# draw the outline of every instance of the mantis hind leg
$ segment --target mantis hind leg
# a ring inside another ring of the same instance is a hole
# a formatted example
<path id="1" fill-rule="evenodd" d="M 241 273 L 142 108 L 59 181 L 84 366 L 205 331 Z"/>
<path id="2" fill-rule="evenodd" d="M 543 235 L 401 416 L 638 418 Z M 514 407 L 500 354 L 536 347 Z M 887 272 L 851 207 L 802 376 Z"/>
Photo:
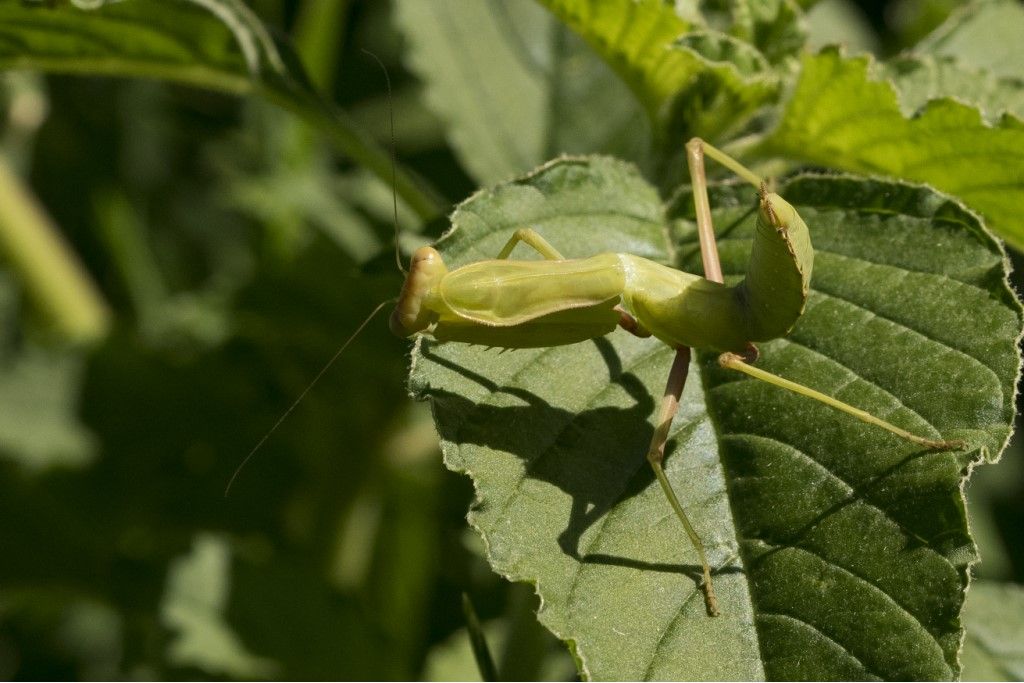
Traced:
<path id="1" fill-rule="evenodd" d="M 848 414 L 866 423 L 880 427 L 906 440 L 933 450 L 951 450 L 965 447 L 964 442 L 957 440 L 948 440 L 934 439 L 913 434 L 863 410 L 823 393 L 748 364 L 741 356 L 731 353 L 724 353 L 719 358 L 719 363 L 722 367 L 739 371 L 750 376 L 815 400 Z"/>

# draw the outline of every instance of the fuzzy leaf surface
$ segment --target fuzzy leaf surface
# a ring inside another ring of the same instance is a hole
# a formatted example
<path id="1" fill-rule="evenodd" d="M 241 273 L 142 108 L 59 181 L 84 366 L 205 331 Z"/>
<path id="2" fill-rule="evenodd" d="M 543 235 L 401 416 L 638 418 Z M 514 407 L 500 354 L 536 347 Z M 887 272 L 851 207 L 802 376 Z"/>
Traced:
<path id="1" fill-rule="evenodd" d="M 1018 362 L 1015 343 L 1021 327 L 1020 307 L 1005 283 L 1003 252 L 972 215 L 950 199 L 918 187 L 852 178 L 802 177 L 781 189 L 810 225 L 818 253 L 808 311 L 788 338 L 763 344 L 761 366 L 844 399 L 913 430 L 968 440 L 968 452 L 927 453 L 804 398 L 718 368 L 713 354 L 699 354 L 692 367 L 667 450 L 666 471 L 708 548 L 723 615 L 707 618 L 695 583 L 696 558 L 643 458 L 673 353 L 661 343 L 617 331 L 605 338 L 564 347 L 505 351 L 421 340 L 414 351 L 411 385 L 417 396 L 431 400 L 447 466 L 472 476 L 479 496 L 469 518 L 485 537 L 492 566 L 510 579 L 534 582 L 543 599 L 540 621 L 575 648 L 583 675 L 596 679 L 949 678 L 956 676 L 960 609 L 974 547 L 967 530 L 960 484 L 969 461 L 997 457 L 1009 435 Z M 569 258 L 616 250 L 698 269 L 689 193 L 682 193 L 667 206 L 631 166 L 604 158 L 555 160 L 523 178 L 474 195 L 453 213 L 453 229 L 439 244 L 450 267 L 494 256 L 517 226 L 532 225 Z M 746 268 L 755 193 L 747 186 L 718 186 L 711 192 L 724 269 L 733 278 Z M 520 246 L 513 258 L 534 258 Z"/>

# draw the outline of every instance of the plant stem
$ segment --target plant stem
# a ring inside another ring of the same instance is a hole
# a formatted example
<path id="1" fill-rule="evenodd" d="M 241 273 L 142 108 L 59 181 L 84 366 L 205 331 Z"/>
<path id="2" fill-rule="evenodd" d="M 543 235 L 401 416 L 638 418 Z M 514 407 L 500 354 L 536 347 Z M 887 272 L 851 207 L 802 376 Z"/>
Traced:
<path id="1" fill-rule="evenodd" d="M 94 283 L 49 216 L 2 155 L 0 155 L 0 249 L 10 266 L 18 275 L 37 308 L 64 338 L 74 343 L 87 343 L 101 340 L 109 330 L 111 314 Z"/>

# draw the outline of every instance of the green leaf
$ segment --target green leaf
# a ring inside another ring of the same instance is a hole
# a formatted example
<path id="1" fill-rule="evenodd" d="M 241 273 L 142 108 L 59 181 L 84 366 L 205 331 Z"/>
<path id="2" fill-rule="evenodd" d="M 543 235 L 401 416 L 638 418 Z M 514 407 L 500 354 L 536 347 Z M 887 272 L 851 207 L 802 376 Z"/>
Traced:
<path id="1" fill-rule="evenodd" d="M 716 28 L 756 47 L 773 65 L 785 61 L 797 54 L 807 41 L 807 29 L 802 9 L 792 0 L 733 0 L 727 3 L 727 17 L 720 27 L 711 22 Z M 707 18 L 711 6 L 719 4 L 713 1 L 703 3 L 702 10 Z"/>
<path id="2" fill-rule="evenodd" d="M 833 48 L 804 59 L 802 72 L 775 130 L 761 143 L 755 153 L 782 156 L 806 162 L 858 172 L 883 174 L 926 183 L 956 196 L 983 214 L 991 228 L 1017 248 L 1024 248 L 1024 224 L 1019 209 L 1024 201 L 1024 167 L 1018 161 L 1024 153 L 1024 123 L 1009 116 L 995 125 L 986 124 L 977 109 L 951 99 L 933 100 L 912 118 L 902 114 L 893 85 L 873 77 L 870 57 L 847 59 Z"/>
<path id="3" fill-rule="evenodd" d="M 274 661 L 258 657 L 247 651 L 227 622 L 225 614 L 231 584 L 231 566 L 230 547 L 224 539 L 211 534 L 200 534 L 195 539 L 191 555 L 174 560 L 169 567 L 166 590 L 160 609 L 162 623 L 176 635 L 167 652 L 170 663 L 179 667 L 194 667 L 213 674 L 227 675 L 237 678 L 268 678 L 278 669 Z"/>
<path id="4" fill-rule="evenodd" d="M 1024 61 L 1024 43 L 1020 40 L 1024 32 L 1024 7 L 1016 0 L 976 0 L 950 16 L 945 23 L 914 47 L 914 54 L 929 54 L 954 58 L 963 66 L 974 69 L 985 70 L 999 77 L 1021 78 L 1021 65 Z"/>
<path id="5" fill-rule="evenodd" d="M 265 72 L 284 72 L 284 66 L 275 46 L 259 23 L 252 18 L 249 10 L 230 0 L 215 0 L 209 2 L 134 0 L 121 3 L 90 3 L 95 9 L 86 9 L 67 2 L 50 4 L 9 1 L 0 3 L 0 63 L 3 68 L 25 68 L 77 73 L 166 78 L 241 94 L 253 92 L 258 83 L 257 78 Z"/>
<path id="6" fill-rule="evenodd" d="M 241 95 L 259 94 L 301 116 L 321 130 L 337 148 L 391 184 L 392 170 L 390 155 L 381 149 L 344 114 L 319 97 L 307 80 L 296 57 L 285 46 L 272 40 L 268 30 L 242 0 L 141 0 L 79 3 L 88 10 L 64 1 L 41 3 L 1 0 L 0 5 L 0 69 L 29 69 L 89 75 L 107 75 L 164 79 Z M 444 204 L 423 183 L 399 169 L 395 184 L 396 190 L 422 218 L 433 218 Z"/>
<path id="7" fill-rule="evenodd" d="M 1012 584 L 1001 584 L 989 581 L 978 581 L 973 583 L 968 594 L 963 617 L 967 632 L 962 656 L 964 680 L 1013 681 L 1024 679 L 1024 587 Z"/>
<path id="8" fill-rule="evenodd" d="M 531 0 L 511 0 L 499 3 L 467 3 L 454 0 L 401 0 L 395 4 L 397 24 L 409 41 L 406 62 L 424 83 L 426 102 L 447 124 L 449 140 L 466 169 L 482 184 L 493 184 L 525 171 L 558 154 L 601 151 L 643 162 L 647 154 L 649 127 L 638 104 L 617 76 L 576 37 Z"/>
<path id="9" fill-rule="evenodd" d="M 0 360 L 0 400 L 6 408 L 0 413 L 0 455 L 20 463 L 25 469 L 36 472 L 57 466 L 80 468 L 92 463 L 96 450 L 95 438 L 76 416 L 83 370 L 83 359 L 74 354 L 49 352 L 30 346 L 14 357 Z"/>
<path id="10" fill-rule="evenodd" d="M 767 59 L 757 48 L 741 39 L 704 27 L 692 25 L 677 16 L 671 4 L 656 0 L 539 0 L 578 34 L 617 72 L 643 105 L 654 125 L 656 138 L 673 141 L 694 135 L 713 137 L 734 126 L 777 92 L 778 80 Z M 748 32 L 773 35 L 789 24 L 780 8 L 780 23 L 761 21 L 772 16 L 770 12 L 764 18 L 755 12 L 747 17 Z"/>
<path id="11" fill-rule="evenodd" d="M 540 0 L 542 4 L 585 39 L 595 52 L 603 57 L 632 89 L 653 120 L 657 119 L 662 108 L 692 76 L 692 63 L 687 53 L 670 49 L 672 45 L 681 35 L 695 28 L 677 16 L 671 4 L 656 0 L 614 0 L 610 2 L 598 2 L 591 0 Z"/>
<path id="12" fill-rule="evenodd" d="M 761 365 L 921 432 L 969 439 L 973 453 L 925 453 L 819 404 L 718 368 L 713 355 L 701 353 L 690 374 L 667 451 L 666 470 L 709 550 L 723 616 L 708 618 L 697 590 L 696 558 L 643 458 L 673 352 L 658 342 L 617 332 L 589 343 L 544 349 L 504 351 L 420 340 L 414 353 L 411 385 L 417 396 L 431 400 L 447 466 L 472 475 L 478 496 L 469 520 L 484 536 L 493 568 L 510 579 L 532 582 L 543 599 L 539 620 L 574 648 L 584 675 L 595 679 L 948 678 L 955 676 L 961 633 L 958 617 L 974 547 L 968 534 L 960 486 L 968 462 L 997 456 L 1009 436 L 1018 363 L 1015 343 L 1021 328 L 1021 308 L 1005 282 L 1005 255 L 976 219 L 956 202 L 925 188 L 856 178 L 807 176 L 781 189 L 806 219 L 818 250 L 809 308 L 789 338 L 763 344 Z M 634 168 L 611 159 L 557 160 L 516 181 L 476 195 L 458 207 L 440 247 L 452 266 L 494 256 L 516 226 L 532 225 L 570 258 L 615 250 L 697 268 L 691 197 L 684 191 L 667 208 Z M 747 186 L 712 187 L 723 265 L 730 277 L 745 269 L 755 193 Z"/>
<path id="13" fill-rule="evenodd" d="M 853 53 L 866 52 L 877 52 L 879 48 L 879 38 L 860 6 L 851 0 L 824 0 L 814 5 L 807 13 L 808 35 L 807 48 L 817 50 L 830 44 L 840 44 Z"/>
<path id="14" fill-rule="evenodd" d="M 941 58 L 908 56 L 895 59 L 883 65 L 885 71 L 896 87 L 902 111 L 909 116 L 921 109 L 931 100 L 946 97 L 954 97 L 979 109 L 987 123 L 997 126 L 1003 114 L 1009 113 L 1024 120 L 1024 82 L 1016 79 L 995 77 L 990 71 L 965 67 L 952 58 Z"/>

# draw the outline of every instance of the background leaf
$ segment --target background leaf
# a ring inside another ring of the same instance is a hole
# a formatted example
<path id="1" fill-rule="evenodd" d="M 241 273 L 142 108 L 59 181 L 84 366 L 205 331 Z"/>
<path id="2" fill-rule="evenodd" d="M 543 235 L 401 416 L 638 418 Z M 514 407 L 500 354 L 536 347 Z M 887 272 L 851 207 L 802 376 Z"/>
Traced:
<path id="1" fill-rule="evenodd" d="M 259 94 L 287 108 L 320 127 L 329 141 L 389 183 L 392 175 L 390 156 L 380 148 L 348 117 L 325 102 L 310 85 L 297 60 L 273 39 L 258 17 L 240 0 L 171 0 L 136 0 L 96 5 L 97 9 L 82 9 L 63 1 L 53 5 L 6 0 L 0 3 L 0 68 L 29 68 L 66 73 L 126 76 L 166 79 L 237 94 Z M 443 206 L 430 188 L 399 169 L 394 181 L 396 190 L 421 218 L 434 218 Z"/>
<path id="2" fill-rule="evenodd" d="M 998 78 L 988 71 L 964 67 L 951 58 L 939 58 L 909 56 L 892 60 L 884 65 L 885 72 L 896 86 L 901 108 L 906 115 L 911 116 L 927 104 L 930 100 L 952 97 L 977 107 L 989 125 L 998 126 L 1000 118 L 1008 112 L 1020 119 L 1024 119 L 1024 82 L 1018 79 Z"/>
<path id="3" fill-rule="evenodd" d="M 396 5 L 395 21 L 409 41 L 406 63 L 422 79 L 427 103 L 447 122 L 448 135 L 464 166 L 480 184 L 492 184 L 523 172 L 558 154 L 598 150 L 639 161 L 646 159 L 650 128 L 634 97 L 609 68 L 586 47 L 582 41 L 531 0 L 512 0 L 500 3 L 466 3 L 455 0 L 439 0 L 426 3 L 415 0 L 400 0 Z"/>
<path id="4" fill-rule="evenodd" d="M 1007 118 L 992 126 L 985 123 L 977 109 L 950 99 L 934 100 L 911 119 L 900 112 L 894 88 L 889 83 L 874 79 L 869 58 L 846 59 L 835 49 L 804 58 L 802 73 L 786 104 L 778 125 L 755 151 L 765 154 L 777 155 L 834 168 L 889 175 L 927 183 L 956 196 L 984 215 L 992 229 L 1014 246 L 1024 248 L 1024 221 L 1020 220 L 1018 208 L 1024 199 L 1024 167 L 1010 162 L 1024 153 L 1024 127 L 1018 119 Z"/>
<path id="5" fill-rule="evenodd" d="M 651 434 L 650 419 L 673 353 L 658 343 L 621 334 L 569 347 L 503 352 L 459 345 L 418 344 L 412 376 L 414 392 L 431 399 L 447 466 L 473 476 L 479 497 L 470 518 L 484 536 L 492 565 L 507 578 L 534 582 L 542 598 L 541 621 L 575 648 L 585 675 L 597 678 L 948 678 L 956 674 L 960 632 L 957 618 L 975 549 L 967 533 L 960 487 L 964 466 L 980 453 L 995 458 L 1009 435 L 1018 362 L 1013 341 L 1022 327 L 1019 306 L 1004 281 L 1004 254 L 970 214 L 949 199 L 917 187 L 848 178 L 794 179 L 783 190 L 810 224 L 819 253 L 809 310 L 789 338 L 762 345 L 764 366 L 924 432 L 964 436 L 976 447 L 974 454 L 925 454 L 821 406 L 719 369 L 711 355 L 694 364 L 670 443 L 667 471 L 708 546 L 724 615 L 706 618 L 693 578 L 696 560 L 642 458 Z M 453 214 L 454 230 L 440 244 L 453 265 L 495 254 L 514 226 L 532 224 L 570 257 L 617 249 L 692 266 L 696 256 L 688 193 L 674 198 L 666 227 L 659 198 L 629 167 L 606 159 L 552 162 L 530 175 L 471 198 Z M 722 186 L 711 194 L 726 273 L 743 273 L 752 225 L 752 193 L 748 187 Z"/>
<path id="6" fill-rule="evenodd" d="M 168 585 L 161 607 L 161 616 L 166 626 L 177 634 L 168 651 L 168 657 L 174 665 L 182 667 L 195 667 L 209 672 L 227 674 L 237 678 L 270 678 L 275 669 L 275 663 L 255 656 L 248 652 L 229 627 L 224 616 L 230 592 L 230 549 L 225 540 L 210 534 L 197 536 L 190 555 L 174 561 L 169 568 Z"/>
<path id="7" fill-rule="evenodd" d="M 1018 680 L 1024 677 L 1024 596 L 1024 589 L 1015 584 L 1002 584 L 990 581 L 975 581 L 968 594 L 963 617 L 967 632 L 963 653 L 963 679 L 970 680 L 1006 681 Z"/>
<path id="8" fill-rule="evenodd" d="M 1014 0 L 976 0 L 951 15 L 946 22 L 914 47 L 914 52 L 918 54 L 930 54 L 952 58 L 965 67 L 986 71 L 998 77 L 1020 78 L 1020 64 L 1024 58 L 1024 47 L 1019 38 L 1024 31 L 1024 7 Z"/>
<path id="9" fill-rule="evenodd" d="M 674 141 L 697 135 L 714 137 L 734 127 L 775 94 L 778 86 L 777 74 L 769 68 L 769 60 L 752 44 L 712 28 L 692 24 L 678 17 L 671 4 L 655 0 L 599 2 L 592 0 L 542 0 L 543 4 L 584 39 L 619 75 L 643 105 L 652 122 L 655 141 L 676 150 Z M 784 34 L 796 17 L 791 4 L 781 2 L 760 5 L 756 11 L 744 3 L 737 3 L 737 12 L 743 19 L 734 24 L 740 34 L 753 41 L 759 35 Z"/>

